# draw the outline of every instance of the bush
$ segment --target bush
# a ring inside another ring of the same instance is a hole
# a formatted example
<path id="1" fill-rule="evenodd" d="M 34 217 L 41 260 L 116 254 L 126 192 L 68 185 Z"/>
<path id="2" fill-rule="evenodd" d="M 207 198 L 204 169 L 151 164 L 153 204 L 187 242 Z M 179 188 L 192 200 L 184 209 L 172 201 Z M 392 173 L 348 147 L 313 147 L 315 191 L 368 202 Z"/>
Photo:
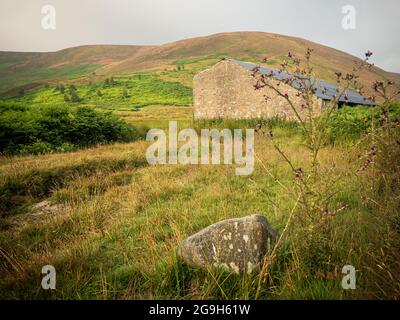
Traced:
<path id="1" fill-rule="evenodd" d="M 142 138 L 138 130 L 110 113 L 100 112 L 88 107 L 69 108 L 65 106 L 34 108 L 23 107 L 13 108 L 9 106 L 0 107 L 0 152 L 6 154 L 14 154 L 18 153 L 27 154 L 40 154 L 54 151 L 59 152 L 64 152 L 73 150 L 77 148 L 92 146 L 101 143 L 105 143 L 117 141 L 130 141 Z"/>
<path id="2" fill-rule="evenodd" d="M 367 107 L 363 106 L 353 107 L 346 106 L 333 113 L 328 122 L 327 133 L 327 142 L 331 144 L 338 142 L 349 141 L 353 141 L 359 138 L 364 134 L 370 131 L 373 126 L 377 126 L 380 118 L 380 113 L 381 107 Z M 389 109 L 391 116 L 400 118 L 400 103 L 392 103 Z"/>
<path id="3" fill-rule="evenodd" d="M 78 94 L 75 86 L 74 85 L 70 85 L 69 91 L 70 91 L 71 98 L 71 102 L 81 102 L 82 99 L 80 98 Z"/>
<path id="4" fill-rule="evenodd" d="M 76 91 L 72 91 L 71 94 L 71 102 L 80 102 L 81 100 L 81 99 L 77 93 Z"/>
<path id="5" fill-rule="evenodd" d="M 35 154 L 35 155 L 48 153 L 52 151 L 52 147 L 49 143 L 41 141 L 42 140 L 38 140 L 36 141 L 30 145 L 20 145 L 19 149 L 19 153 L 22 154 Z"/>

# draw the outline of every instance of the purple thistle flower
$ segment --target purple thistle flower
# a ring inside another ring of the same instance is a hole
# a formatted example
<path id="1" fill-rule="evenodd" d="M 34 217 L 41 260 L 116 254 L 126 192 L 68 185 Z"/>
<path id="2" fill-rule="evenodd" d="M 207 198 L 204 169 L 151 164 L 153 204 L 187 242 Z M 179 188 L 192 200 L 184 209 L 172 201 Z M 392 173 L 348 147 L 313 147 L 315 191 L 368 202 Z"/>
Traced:
<path id="1" fill-rule="evenodd" d="M 369 49 L 365 54 L 366 58 L 370 58 L 373 54 Z"/>

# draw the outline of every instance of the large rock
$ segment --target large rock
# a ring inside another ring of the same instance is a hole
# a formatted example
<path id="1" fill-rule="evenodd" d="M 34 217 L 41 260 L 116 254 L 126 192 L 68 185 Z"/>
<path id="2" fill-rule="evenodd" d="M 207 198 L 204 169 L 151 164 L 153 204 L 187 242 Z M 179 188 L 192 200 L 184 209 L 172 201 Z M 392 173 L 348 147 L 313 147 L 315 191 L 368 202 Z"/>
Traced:
<path id="1" fill-rule="evenodd" d="M 189 265 L 207 270 L 213 269 L 222 268 L 229 272 L 240 273 L 246 272 L 250 273 L 257 269 L 262 263 L 266 254 L 270 249 L 277 236 L 277 232 L 270 226 L 266 218 L 261 215 L 252 215 L 247 217 L 224 220 L 209 226 L 195 234 L 182 241 L 178 248 L 178 256 L 182 259 Z"/>

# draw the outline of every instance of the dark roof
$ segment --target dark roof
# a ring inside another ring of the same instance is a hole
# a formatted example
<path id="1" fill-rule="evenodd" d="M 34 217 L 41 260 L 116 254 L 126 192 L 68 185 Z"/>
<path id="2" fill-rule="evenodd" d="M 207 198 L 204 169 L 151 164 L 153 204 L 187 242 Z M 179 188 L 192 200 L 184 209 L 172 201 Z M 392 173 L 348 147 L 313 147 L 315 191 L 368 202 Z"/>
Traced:
<path id="1" fill-rule="evenodd" d="M 341 92 L 344 89 L 320 79 L 313 79 L 315 90 L 316 88 L 315 95 L 324 100 L 329 100 L 333 99 L 333 96 Z M 294 79 L 291 84 L 293 87 L 299 89 L 304 85 L 299 81 L 295 80 L 292 75 L 286 72 L 277 69 L 264 67 L 259 67 L 259 71 L 261 74 L 268 75 L 272 74 L 276 80 L 284 80 L 289 78 Z M 373 106 L 377 104 L 376 103 L 363 97 L 363 96 L 356 92 L 352 90 L 346 90 L 345 92 L 339 99 L 340 102 L 363 105 L 369 105 Z M 251 70 L 258 66 L 257 65 L 249 63 L 236 60 L 229 60 L 245 68 Z"/>

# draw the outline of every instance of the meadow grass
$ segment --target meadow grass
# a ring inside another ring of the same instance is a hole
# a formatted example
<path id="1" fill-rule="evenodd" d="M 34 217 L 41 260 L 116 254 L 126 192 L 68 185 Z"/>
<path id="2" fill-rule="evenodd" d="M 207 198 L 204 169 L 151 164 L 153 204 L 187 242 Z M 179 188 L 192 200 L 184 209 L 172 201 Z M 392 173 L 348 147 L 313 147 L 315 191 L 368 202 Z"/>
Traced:
<path id="1" fill-rule="evenodd" d="M 357 108 L 345 108 L 333 116 L 328 128 L 328 138 L 319 155 L 321 169 L 324 174 L 317 187 L 321 193 L 330 194 L 329 206 L 344 209 L 331 217 L 326 224 L 311 226 L 303 221 L 304 213 L 296 206 L 293 173 L 266 136 L 256 135 L 256 165 L 252 176 L 236 177 L 234 165 L 181 165 L 149 166 L 145 158 L 145 152 L 150 143 L 145 141 L 101 145 L 73 152 L 0 157 L 0 297 L 14 299 L 153 299 L 319 299 L 398 298 L 400 294 L 399 235 L 392 228 L 398 225 L 398 197 L 395 192 L 399 183 L 390 179 L 392 173 L 380 175 L 374 170 L 359 172 L 366 143 L 362 136 L 375 116 L 374 111 Z M 69 83 L 64 83 L 65 93 L 55 89 L 55 83 L 11 98 L 3 97 L 0 104 L 7 107 L 88 106 L 103 112 L 109 111 L 133 125 L 143 134 L 150 128 L 168 129 L 169 121 L 176 120 L 180 129 L 193 128 L 199 131 L 203 128 L 254 128 L 259 120 L 232 120 L 194 121 L 191 90 L 193 75 L 221 59 L 221 55 L 177 60 L 165 69 L 114 77 L 111 85 L 87 75 L 82 82 L 73 82 L 81 102 L 64 101 L 64 95 L 70 96 Z M 188 267 L 177 258 L 176 249 L 181 240 L 212 223 L 228 218 L 241 217 L 256 213 L 263 214 L 277 231 L 285 236 L 265 279 L 258 274 L 239 276 L 222 272 L 206 272 Z M 295 166 L 309 169 L 309 153 L 299 124 L 272 118 L 264 124 L 274 132 L 275 142 L 282 147 Z M 41 289 L 41 267 L 50 264 L 56 267 L 57 273 L 57 289 L 49 292 Z M 341 289 L 341 267 L 352 264 L 357 270 L 357 289 L 348 291 Z M 248 51 L 245 60 L 258 62 L 260 52 Z M 50 209 L 35 211 L 32 206 L 47 200 Z M 34 80 L 57 75 L 43 69 Z M 61 70 L 62 76 L 79 77 L 73 70 Z M 391 168 L 398 156 L 381 166 Z M 293 216 L 293 221 L 286 230 L 288 219 Z M 277 56 L 266 64 L 275 64 Z M 376 180 L 383 176 L 384 182 Z"/>
<path id="2" fill-rule="evenodd" d="M 26 92 L 26 93 L 11 97 L 3 97 L 0 101 L 2 105 L 6 104 L 35 106 L 78 105 L 84 105 L 99 108 L 118 110 L 136 110 L 144 106 L 151 105 L 167 105 L 186 106 L 192 104 L 192 92 L 191 88 L 184 86 L 180 82 L 163 80 L 160 76 L 155 73 L 141 73 L 128 76 L 114 76 L 112 84 L 107 84 L 103 81 L 95 81 L 91 82 L 87 77 L 83 83 L 74 83 L 75 88 L 80 100 L 78 103 L 71 100 L 70 89 L 70 84 L 60 82 L 59 85 L 64 85 L 64 92 L 57 90 L 56 85 L 46 86 L 42 86 L 38 89 Z M 65 95 L 69 99 L 65 102 Z"/>
<path id="3" fill-rule="evenodd" d="M 31 82 L 43 82 L 54 81 L 61 78 L 65 80 L 70 80 L 79 78 L 86 77 L 92 72 L 103 65 L 97 64 L 81 64 L 79 65 L 64 65 L 56 67 L 50 68 L 37 68 L 25 69 L 21 71 L 17 70 L 17 71 L 8 73 L 3 75 L 0 79 L 0 92 L 6 91 L 6 90 L 14 87 L 23 85 L 27 84 Z M 0 67 L 6 67 L 6 64 Z"/>
<path id="4" fill-rule="evenodd" d="M 331 198 L 333 204 L 346 204 L 347 208 L 331 220 L 330 238 L 308 238 L 301 228 L 291 228 L 271 269 L 267 281 L 260 284 L 258 275 L 238 276 L 221 272 L 206 272 L 186 266 L 176 256 L 177 245 L 186 237 L 216 221 L 258 213 L 265 215 L 272 225 L 281 234 L 296 202 L 292 194 L 293 175 L 269 140 L 256 135 L 256 166 L 252 175 L 244 177 L 235 176 L 235 165 L 165 165 L 149 166 L 144 157 L 149 142 L 143 141 L 100 146 L 75 152 L 34 156 L 0 157 L 0 167 L 2 200 L 11 202 L 2 215 L 0 238 L 1 273 L 0 294 L 1 298 L 76 299 L 156 299 L 323 299 L 368 298 L 380 295 L 375 286 L 369 285 L 377 279 L 378 269 L 373 264 L 371 234 L 382 232 L 383 225 L 377 224 L 370 207 L 365 204 L 364 181 L 362 177 L 355 175 L 359 162 L 356 150 L 349 152 L 349 146 L 327 145 L 321 151 L 321 166 L 330 170 L 324 186 L 328 189 L 331 178 L 341 176 L 337 183 L 340 191 Z M 138 111 L 114 111 L 131 123 L 166 128 L 168 119 L 177 119 L 180 127 L 220 127 L 228 124 L 221 121 L 206 123 L 193 122 L 186 107 L 149 106 Z M 307 163 L 308 152 L 295 125 L 275 123 L 274 131 L 276 138 L 296 165 Z M 341 267 L 347 264 L 355 265 L 358 271 L 357 290 L 346 291 L 341 288 Z M 57 271 L 57 290 L 43 291 L 40 286 L 42 265 L 53 264 Z M 44 200 L 57 205 L 53 211 L 36 213 L 30 206 Z M 246 127 L 253 125 L 251 120 L 235 126 Z"/>

